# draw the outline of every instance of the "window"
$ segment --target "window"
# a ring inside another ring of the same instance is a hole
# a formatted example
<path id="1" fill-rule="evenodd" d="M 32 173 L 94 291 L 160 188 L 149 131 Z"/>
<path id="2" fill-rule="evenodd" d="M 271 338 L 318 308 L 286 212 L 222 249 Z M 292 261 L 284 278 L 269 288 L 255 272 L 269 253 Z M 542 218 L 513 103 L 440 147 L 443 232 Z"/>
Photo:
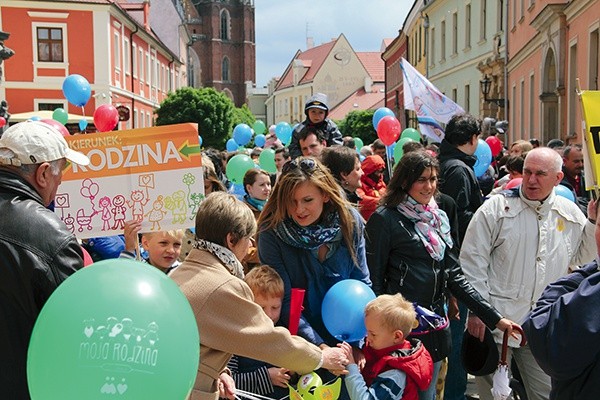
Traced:
<path id="1" fill-rule="evenodd" d="M 455 55 L 457 54 L 458 46 L 458 14 L 455 12 L 452 17 L 452 31 L 453 29 L 452 36 L 452 54 Z"/>
<path id="2" fill-rule="evenodd" d="M 599 59 L 599 47 L 600 43 L 599 36 L 599 30 L 597 29 L 590 33 L 589 46 L 589 63 L 588 86 L 590 90 L 598 90 Z"/>
<path id="3" fill-rule="evenodd" d="M 465 90 L 464 97 L 465 95 L 464 108 L 467 113 L 471 112 L 470 111 L 470 85 L 465 85 Z"/>
<path id="4" fill-rule="evenodd" d="M 53 111 L 58 108 L 64 108 L 65 106 L 65 104 L 61 103 L 39 103 L 38 106 L 38 111 Z"/>
<path id="5" fill-rule="evenodd" d="M 526 125 L 525 124 L 525 84 L 524 80 L 521 80 L 520 85 L 520 124 L 519 124 L 522 129 L 524 129 Z M 521 133 L 521 137 L 526 137 L 522 131 Z M 531 133 L 528 134 L 531 135 Z"/>
<path id="6" fill-rule="evenodd" d="M 504 18 L 503 20 L 504 12 L 504 0 L 499 0 L 498 2 L 497 15 L 497 31 L 504 31 Z"/>
<path id="7" fill-rule="evenodd" d="M 429 49 L 429 57 L 431 60 L 430 65 L 434 65 L 433 64 L 435 61 L 435 28 L 431 28 L 431 46 Z"/>
<path id="8" fill-rule="evenodd" d="M 431 29 L 431 36 L 430 53 L 428 56 L 430 59 L 430 65 L 433 65 L 435 61 L 435 33 L 436 35 L 435 29 L 433 26 Z"/>
<path id="9" fill-rule="evenodd" d="M 227 82 L 230 80 L 229 71 L 229 59 L 226 57 L 225 57 L 222 62 L 222 81 Z"/>
<path id="10" fill-rule="evenodd" d="M 146 81 L 148 85 L 149 85 L 152 78 L 152 66 L 151 62 L 150 53 L 146 52 L 145 54 L 146 60 Z"/>
<path id="11" fill-rule="evenodd" d="M 229 14 L 227 10 L 223 10 L 221 11 L 220 22 L 220 36 L 221 40 L 228 40 L 230 39 L 229 34 Z"/>
<path id="12" fill-rule="evenodd" d="M 64 62 L 63 49 L 63 33 L 62 28 L 51 28 L 37 27 L 38 62 Z"/>
<path id="13" fill-rule="evenodd" d="M 144 73 L 144 51 L 141 47 L 139 50 L 139 74 L 140 86 L 144 78 L 145 74 Z"/>
<path id="14" fill-rule="evenodd" d="M 129 50 L 129 40 L 125 37 L 123 48 L 124 46 L 123 53 L 124 53 L 123 60 L 123 67 L 126 74 L 130 74 Z"/>
<path id="15" fill-rule="evenodd" d="M 121 51 L 120 40 L 120 36 L 116 31 L 114 34 L 113 47 L 114 55 L 113 53 L 114 65 L 115 70 L 119 71 L 121 68 Z"/>
<path id="16" fill-rule="evenodd" d="M 486 31 L 487 25 L 486 21 L 487 17 L 487 0 L 481 0 L 481 4 L 480 25 L 480 38 L 479 36 L 480 41 L 482 41 L 486 39 Z"/>
<path id="17" fill-rule="evenodd" d="M 446 32 L 445 34 L 446 29 L 446 25 L 445 21 L 441 21 L 440 31 L 441 37 L 441 61 L 444 61 L 446 57 Z"/>
<path id="18" fill-rule="evenodd" d="M 132 57 L 132 68 L 133 76 L 136 77 L 138 76 L 138 71 L 137 66 L 138 68 L 137 55 L 137 45 L 134 43 L 132 46 L 132 53 L 131 51 Z"/>
<path id="19" fill-rule="evenodd" d="M 467 49 L 471 47 L 471 5 L 467 3 L 465 10 L 465 25 L 466 23 L 465 30 L 465 46 Z"/>
<path id="20" fill-rule="evenodd" d="M 530 76 L 529 89 L 529 132 L 531 137 L 534 137 L 536 132 L 534 132 L 534 124 L 535 120 L 534 118 L 534 114 L 535 106 L 534 108 L 535 100 L 535 95 L 534 76 L 533 74 Z"/>

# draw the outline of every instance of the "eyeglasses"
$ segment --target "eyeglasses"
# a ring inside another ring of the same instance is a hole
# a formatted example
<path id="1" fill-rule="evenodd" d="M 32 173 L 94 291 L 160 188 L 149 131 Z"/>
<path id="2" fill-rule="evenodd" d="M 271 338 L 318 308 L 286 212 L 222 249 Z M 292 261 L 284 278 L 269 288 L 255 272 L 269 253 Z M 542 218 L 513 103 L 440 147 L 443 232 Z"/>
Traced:
<path id="1" fill-rule="evenodd" d="M 316 161 L 309 158 L 304 158 L 299 163 L 296 159 L 285 163 L 282 168 L 282 174 L 286 174 L 294 170 L 299 169 L 304 173 L 309 174 L 313 172 L 317 166 Z"/>

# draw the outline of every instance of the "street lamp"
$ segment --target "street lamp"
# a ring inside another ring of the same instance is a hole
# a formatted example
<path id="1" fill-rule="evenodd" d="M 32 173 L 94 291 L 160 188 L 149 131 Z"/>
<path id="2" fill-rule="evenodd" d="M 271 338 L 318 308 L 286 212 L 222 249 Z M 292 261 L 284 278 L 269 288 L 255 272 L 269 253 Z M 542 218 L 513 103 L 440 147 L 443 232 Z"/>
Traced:
<path id="1" fill-rule="evenodd" d="M 505 106 L 505 99 L 500 99 L 502 98 L 496 99 L 487 97 L 489 94 L 491 87 L 492 80 L 486 75 L 484 75 L 484 77 L 480 82 L 481 91 L 484 97 L 484 101 L 487 102 L 496 104 L 499 107 L 504 108 Z"/>

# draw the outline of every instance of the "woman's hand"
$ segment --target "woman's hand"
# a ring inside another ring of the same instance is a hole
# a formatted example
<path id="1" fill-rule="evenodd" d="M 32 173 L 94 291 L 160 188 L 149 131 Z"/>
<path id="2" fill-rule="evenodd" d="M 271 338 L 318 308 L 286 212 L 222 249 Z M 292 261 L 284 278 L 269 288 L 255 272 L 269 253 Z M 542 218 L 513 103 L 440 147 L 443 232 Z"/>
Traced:
<path id="1" fill-rule="evenodd" d="M 473 336 L 478 338 L 482 343 L 484 339 L 486 326 L 476 315 L 470 314 L 467 321 L 467 329 L 469 333 Z"/>
<path id="2" fill-rule="evenodd" d="M 235 383 L 233 379 L 230 375 L 225 372 L 222 372 L 219 377 L 217 382 L 217 386 L 219 391 L 219 398 L 227 398 L 231 400 L 235 400 Z"/>

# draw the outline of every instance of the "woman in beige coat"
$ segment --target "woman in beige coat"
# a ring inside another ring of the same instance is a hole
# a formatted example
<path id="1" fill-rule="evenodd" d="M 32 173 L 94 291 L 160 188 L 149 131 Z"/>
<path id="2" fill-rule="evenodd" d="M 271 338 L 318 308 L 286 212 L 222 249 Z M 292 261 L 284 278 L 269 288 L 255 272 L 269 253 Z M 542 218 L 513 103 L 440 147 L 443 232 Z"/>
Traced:
<path id="1" fill-rule="evenodd" d="M 237 354 L 271 363 L 303 374 L 322 367 L 332 370 L 344 371 L 347 360 L 340 348 L 321 349 L 296 336 L 292 336 L 285 328 L 275 327 L 264 311 L 253 300 L 252 292 L 243 280 L 243 270 L 240 261 L 247 253 L 251 238 L 256 232 L 256 222 L 251 210 L 234 196 L 221 192 L 214 192 L 201 203 L 196 218 L 196 233 L 197 241 L 186 259 L 171 276 L 189 300 L 197 320 L 200 338 L 200 363 L 190 399 L 216 400 L 220 397 L 234 398 L 235 389 L 232 378 L 227 374 L 226 366 L 232 354 Z"/>

